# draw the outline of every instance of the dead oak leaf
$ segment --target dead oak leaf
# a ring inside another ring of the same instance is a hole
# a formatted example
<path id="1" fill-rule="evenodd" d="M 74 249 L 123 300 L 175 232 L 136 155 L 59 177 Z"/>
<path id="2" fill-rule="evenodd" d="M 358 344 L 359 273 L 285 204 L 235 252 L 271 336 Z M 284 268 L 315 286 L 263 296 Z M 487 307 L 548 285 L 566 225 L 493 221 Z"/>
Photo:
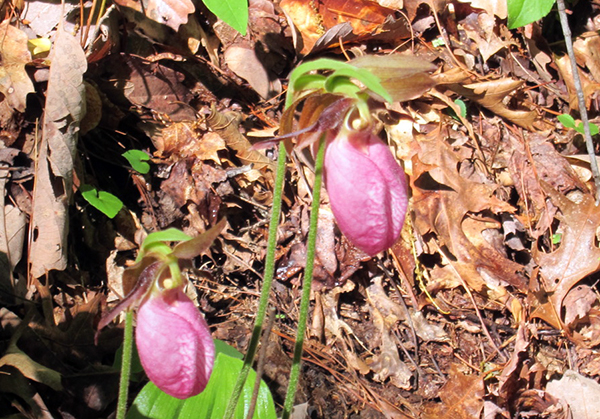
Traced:
<path id="1" fill-rule="evenodd" d="M 356 0 L 326 0 L 316 1 L 294 0 L 282 0 L 280 6 L 293 22 L 301 34 L 303 43 L 302 53 L 305 54 L 311 51 L 319 38 L 328 30 L 339 24 L 347 22 L 352 26 L 353 33 L 358 36 L 369 35 L 378 30 L 390 15 L 394 14 L 393 10 L 381 6 L 375 2 Z"/>
<path id="2" fill-rule="evenodd" d="M 27 46 L 28 36 L 22 31 L 9 24 L 9 20 L 6 20 L 0 24 L 0 32 L 2 39 L 0 46 L 0 55 L 2 63 L 0 66 L 0 91 L 5 97 L 11 107 L 21 113 L 25 112 L 27 94 L 34 91 L 33 83 L 25 70 L 25 65 L 31 61 L 31 56 Z"/>
<path id="3" fill-rule="evenodd" d="M 141 13 L 150 19 L 170 27 L 177 32 L 181 24 L 185 24 L 188 20 L 188 15 L 194 12 L 195 8 L 193 2 L 189 0 L 143 0 L 139 1 L 135 0 L 116 0 L 115 2 L 120 6 L 128 7 Z"/>
<path id="4" fill-rule="evenodd" d="M 522 85 L 522 81 L 509 78 L 503 78 L 496 80 L 474 83 L 466 85 L 461 85 L 457 84 L 449 86 L 452 90 L 466 98 L 473 100 L 485 108 L 525 129 L 532 131 L 536 130 L 534 123 L 537 119 L 537 115 L 534 111 L 509 109 L 504 102 L 505 98 Z"/>
<path id="5" fill-rule="evenodd" d="M 461 176 L 457 170 L 462 160 L 442 140 L 420 142 L 421 151 L 413 160 L 413 176 L 411 180 L 415 218 L 414 227 L 423 235 L 434 233 L 437 238 L 437 246 L 441 249 L 447 249 L 447 258 L 455 273 L 474 289 L 480 292 L 487 290 L 495 290 L 497 298 L 505 295 L 502 285 L 507 283 L 518 289 L 525 289 L 525 280 L 521 272 L 522 266 L 510 260 L 483 237 L 485 230 L 497 230 L 501 225 L 492 218 L 477 215 L 485 211 L 495 213 L 514 212 L 514 207 L 494 197 L 495 186 Z"/>
<path id="6" fill-rule="evenodd" d="M 582 279 L 600 269 L 600 249 L 596 242 L 596 231 L 600 224 L 600 212 L 596 206 L 592 194 L 583 195 L 582 201 L 577 204 L 547 185 L 543 184 L 544 190 L 561 212 L 555 216 L 561 223 L 559 228 L 562 233 L 560 244 L 557 249 L 547 253 L 542 252 L 537 245 L 533 247 L 532 254 L 535 261 L 540 267 L 540 271 L 545 291 L 551 294 L 549 298 L 556 310 L 560 313 L 564 298 L 574 285 Z"/>
<path id="7" fill-rule="evenodd" d="M 467 375 L 461 372 L 456 364 L 451 364 L 448 380 L 439 393 L 442 403 L 429 403 L 424 406 L 424 419 L 470 419 L 479 417 L 483 407 L 484 385 L 482 378 L 475 375 Z"/>

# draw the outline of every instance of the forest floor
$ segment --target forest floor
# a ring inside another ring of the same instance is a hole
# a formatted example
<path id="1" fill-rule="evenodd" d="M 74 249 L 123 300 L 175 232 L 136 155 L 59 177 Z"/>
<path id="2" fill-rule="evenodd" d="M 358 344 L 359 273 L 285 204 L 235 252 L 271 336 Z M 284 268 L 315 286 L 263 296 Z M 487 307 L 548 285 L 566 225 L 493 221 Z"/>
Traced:
<path id="1" fill-rule="evenodd" d="M 556 11 L 535 23 L 509 31 L 502 2 L 479 0 L 344 0 L 251 0 L 248 33 L 243 37 L 200 5 L 178 0 L 155 0 L 140 14 L 139 2 L 120 0 L 101 9 L 100 2 L 82 4 L 16 0 L 2 4 L 0 90 L 1 186 L 6 200 L 0 216 L 0 372 L 0 416 L 4 418 L 108 418 L 115 412 L 118 378 L 114 357 L 122 342 L 122 325 L 106 327 L 95 346 L 94 335 L 99 318 L 123 296 L 121 273 L 134 261 L 145 234 L 175 226 L 194 237 L 225 217 L 228 225 L 207 254 L 198 258 L 187 272 L 214 337 L 246 351 L 260 293 L 273 188 L 275 149 L 257 150 L 251 145 L 277 136 L 289 73 L 300 63 L 322 57 L 344 60 L 363 54 L 402 54 L 422 57 L 437 66 L 432 75 L 436 85 L 417 99 L 391 105 L 381 132 L 409 177 L 410 205 L 401 239 L 389 250 L 371 258 L 352 246 L 338 230 L 325 194 L 320 207 L 315 278 L 298 401 L 310 418 L 486 418 L 600 418 L 600 295 L 598 290 L 600 211 L 595 204 L 595 188 L 582 133 L 556 119 L 564 113 L 579 118 L 571 66 Z M 290 159 L 287 172 L 271 302 L 278 315 L 267 350 L 264 376 L 280 408 L 287 385 L 301 293 L 313 175 L 309 167 Z M 569 21 L 590 121 L 600 124 L 600 2 L 578 1 L 569 6 Z M 98 209 L 107 203 L 91 204 L 81 193 L 91 188 L 117 196 L 124 204 L 113 219 Z M 149 158 L 150 170 L 144 174 L 121 155 L 130 150 L 142 150 Z M 132 398 L 142 384 L 132 384 Z"/>

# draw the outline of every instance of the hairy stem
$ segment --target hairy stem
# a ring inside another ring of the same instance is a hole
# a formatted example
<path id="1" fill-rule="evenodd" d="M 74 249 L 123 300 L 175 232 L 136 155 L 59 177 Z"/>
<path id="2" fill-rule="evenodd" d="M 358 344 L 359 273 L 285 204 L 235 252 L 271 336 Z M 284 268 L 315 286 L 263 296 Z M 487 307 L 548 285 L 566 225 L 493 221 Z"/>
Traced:
<path id="1" fill-rule="evenodd" d="M 305 275 L 302 293 L 297 331 L 293 360 L 290 375 L 290 379 L 283 408 L 282 419 L 289 419 L 293 408 L 298 381 L 299 381 L 304 339 L 307 323 L 308 311 L 310 303 L 310 295 L 312 283 L 315 254 L 321 188 L 322 182 L 322 171 L 324 159 L 326 141 L 321 137 L 318 153 L 316 157 L 315 166 L 315 179 L 313 189 L 313 200 L 311 209 L 310 222 L 307 244 Z"/>
<path id="2" fill-rule="evenodd" d="M 116 415 L 116 419 L 124 419 L 126 414 L 130 374 L 131 370 L 131 364 L 133 345 L 133 315 L 131 310 L 126 311 L 123 347 L 122 357 L 118 399 Z"/>
<path id="3" fill-rule="evenodd" d="M 269 236 L 266 256 L 265 261 L 265 270 L 258 311 L 257 312 L 252 335 L 250 343 L 244 360 L 244 364 L 240 372 L 224 416 L 225 419 L 232 419 L 241 393 L 254 359 L 260 338 L 268 305 L 272 282 L 275 270 L 275 252 L 277 244 L 277 233 L 281 211 L 281 205 L 286 165 L 286 153 L 284 144 L 279 144 L 279 155 L 273 197 L 272 209 L 269 230 Z"/>

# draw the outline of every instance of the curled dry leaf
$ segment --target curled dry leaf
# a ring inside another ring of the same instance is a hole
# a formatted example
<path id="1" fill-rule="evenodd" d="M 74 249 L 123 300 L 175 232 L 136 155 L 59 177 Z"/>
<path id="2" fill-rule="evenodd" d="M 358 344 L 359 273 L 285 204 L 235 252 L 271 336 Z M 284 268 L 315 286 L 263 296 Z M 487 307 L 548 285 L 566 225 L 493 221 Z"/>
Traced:
<path id="1" fill-rule="evenodd" d="M 522 81 L 509 78 L 504 78 L 496 80 L 476 83 L 465 85 L 460 85 L 456 84 L 449 87 L 453 90 L 466 98 L 473 100 L 498 115 L 530 131 L 535 131 L 534 121 L 536 123 L 537 114 L 533 111 L 509 109 L 504 102 L 505 98 L 522 85 Z"/>
<path id="2" fill-rule="evenodd" d="M 0 44 L 0 55 L 2 59 L 2 65 L 0 65 L 0 93 L 2 93 L 11 107 L 19 112 L 25 112 L 27 94 L 34 91 L 33 83 L 25 70 L 25 65 L 31 61 L 31 57 L 28 47 L 28 36 L 22 31 L 10 25 L 10 21 L 6 20 L 0 24 L 0 34 L 2 34 L 2 41 Z"/>

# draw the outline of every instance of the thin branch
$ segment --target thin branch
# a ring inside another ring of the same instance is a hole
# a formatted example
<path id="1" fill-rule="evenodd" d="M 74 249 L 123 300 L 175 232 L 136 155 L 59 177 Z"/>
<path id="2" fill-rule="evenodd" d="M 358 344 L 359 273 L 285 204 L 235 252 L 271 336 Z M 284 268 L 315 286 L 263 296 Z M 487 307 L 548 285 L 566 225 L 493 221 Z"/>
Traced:
<path id="1" fill-rule="evenodd" d="M 561 26 L 565 39 L 566 48 L 570 59 L 574 83 L 577 94 L 579 111 L 584 129 L 584 135 L 587 151 L 590 158 L 590 163 L 596 189 L 595 194 L 597 207 L 600 203 L 600 173 L 596 159 L 595 150 L 590 130 L 589 121 L 585 104 L 585 99 L 574 52 L 572 38 L 565 8 L 564 0 L 557 0 L 557 3 Z"/>

